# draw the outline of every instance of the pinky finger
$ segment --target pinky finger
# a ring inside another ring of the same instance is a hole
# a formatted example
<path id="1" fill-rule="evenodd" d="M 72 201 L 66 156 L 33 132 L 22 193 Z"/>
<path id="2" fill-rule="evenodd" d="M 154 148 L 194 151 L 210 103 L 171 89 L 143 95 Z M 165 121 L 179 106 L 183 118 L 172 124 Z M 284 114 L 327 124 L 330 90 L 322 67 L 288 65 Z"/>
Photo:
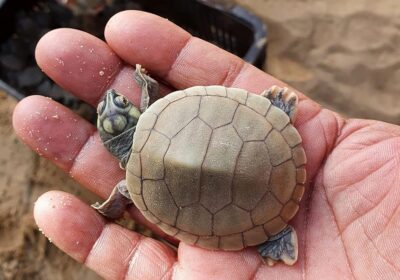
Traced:
<path id="1" fill-rule="evenodd" d="M 170 248 L 159 242 L 123 228 L 115 224 L 109 224 L 95 211 L 72 195 L 57 191 L 51 191 L 41 196 L 35 204 L 34 214 L 36 222 L 46 236 L 59 248 L 78 261 L 84 264 L 106 279 L 170 279 L 173 265 L 176 259 L 175 252 Z"/>

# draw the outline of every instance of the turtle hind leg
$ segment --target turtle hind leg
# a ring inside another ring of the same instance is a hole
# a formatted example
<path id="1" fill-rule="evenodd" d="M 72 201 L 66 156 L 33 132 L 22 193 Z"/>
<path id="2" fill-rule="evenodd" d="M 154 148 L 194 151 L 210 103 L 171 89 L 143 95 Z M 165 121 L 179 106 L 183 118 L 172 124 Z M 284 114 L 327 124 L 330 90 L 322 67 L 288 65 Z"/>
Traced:
<path id="1" fill-rule="evenodd" d="M 262 244 L 258 246 L 258 251 L 261 256 L 266 264 L 273 266 L 276 262 L 281 261 L 288 265 L 293 265 L 297 261 L 298 253 L 298 244 L 297 235 L 295 231 L 291 226 L 287 226 L 284 230 L 272 237 Z"/>
<path id="2" fill-rule="evenodd" d="M 129 193 L 127 189 L 126 180 L 122 180 L 115 186 L 112 192 L 107 200 L 102 203 L 97 202 L 91 206 L 104 216 L 110 219 L 116 219 L 120 218 L 123 214 L 127 206 L 132 203 Z"/>
<path id="3" fill-rule="evenodd" d="M 269 99 L 273 105 L 279 108 L 285 112 L 289 117 L 291 121 L 291 123 L 294 123 L 294 120 L 297 108 L 298 102 L 298 96 L 292 91 L 291 91 L 287 88 L 282 88 L 277 86 L 273 86 L 267 90 L 266 90 L 260 95 Z"/>

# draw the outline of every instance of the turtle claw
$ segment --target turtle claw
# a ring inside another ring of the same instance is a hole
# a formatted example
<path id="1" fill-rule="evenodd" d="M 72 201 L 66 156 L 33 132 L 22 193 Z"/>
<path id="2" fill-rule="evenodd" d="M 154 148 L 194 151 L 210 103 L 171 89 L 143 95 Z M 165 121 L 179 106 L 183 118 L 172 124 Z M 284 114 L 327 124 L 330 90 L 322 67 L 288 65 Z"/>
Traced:
<path id="1" fill-rule="evenodd" d="M 106 217 L 110 219 L 116 219 L 120 218 L 123 214 L 127 206 L 132 203 L 131 198 L 130 200 L 129 194 L 126 188 L 126 182 L 127 181 L 123 180 L 117 184 L 114 188 L 108 199 L 102 203 L 97 202 L 91 205 L 95 209 L 101 214 Z"/>
<path id="2" fill-rule="evenodd" d="M 278 261 L 282 261 L 284 263 L 288 265 L 292 265 L 297 262 L 298 252 L 298 244 L 297 235 L 295 231 L 291 226 L 287 226 L 286 228 L 276 235 L 272 237 L 262 244 L 258 246 L 258 251 L 267 265 L 271 266 L 275 265 Z"/>
<path id="3" fill-rule="evenodd" d="M 266 90 L 260 95 L 269 99 L 273 105 L 279 108 L 285 112 L 289 117 L 291 121 L 291 123 L 294 123 L 295 114 L 297 109 L 298 99 L 297 95 L 292 91 L 285 87 L 283 88 L 274 85 L 267 90 Z"/>

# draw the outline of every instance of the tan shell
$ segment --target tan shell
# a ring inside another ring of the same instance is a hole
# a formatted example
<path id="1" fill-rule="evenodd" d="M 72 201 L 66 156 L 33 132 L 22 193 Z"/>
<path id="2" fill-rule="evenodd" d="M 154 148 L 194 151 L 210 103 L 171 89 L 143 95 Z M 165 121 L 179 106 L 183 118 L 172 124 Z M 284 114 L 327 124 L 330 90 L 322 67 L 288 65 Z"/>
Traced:
<path id="1" fill-rule="evenodd" d="M 239 250 L 247 246 L 253 246 L 266 241 L 268 237 L 281 231 L 298 210 L 298 204 L 304 192 L 306 158 L 301 143 L 301 138 L 285 113 L 272 105 L 268 99 L 239 89 L 216 86 L 193 87 L 183 91 L 174 92 L 154 103 L 140 118 L 134 138 L 133 149 L 127 168 L 128 189 L 135 204 L 147 219 L 156 224 L 167 233 L 184 242 L 206 248 L 230 250 Z"/>

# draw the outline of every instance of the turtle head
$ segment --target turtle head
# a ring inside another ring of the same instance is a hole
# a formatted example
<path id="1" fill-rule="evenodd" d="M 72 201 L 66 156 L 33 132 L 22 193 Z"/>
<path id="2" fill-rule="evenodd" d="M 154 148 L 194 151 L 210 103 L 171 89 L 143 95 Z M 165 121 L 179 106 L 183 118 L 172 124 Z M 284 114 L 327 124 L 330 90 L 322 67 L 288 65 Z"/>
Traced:
<path id="1" fill-rule="evenodd" d="M 139 118 L 141 113 L 127 98 L 117 93 L 114 89 L 110 89 L 106 93 L 104 97 L 98 105 L 97 110 L 98 117 L 97 122 L 97 127 L 101 138 L 105 146 L 112 154 L 118 158 L 124 167 L 129 157 L 129 156 L 133 140 L 133 135 Z"/>

